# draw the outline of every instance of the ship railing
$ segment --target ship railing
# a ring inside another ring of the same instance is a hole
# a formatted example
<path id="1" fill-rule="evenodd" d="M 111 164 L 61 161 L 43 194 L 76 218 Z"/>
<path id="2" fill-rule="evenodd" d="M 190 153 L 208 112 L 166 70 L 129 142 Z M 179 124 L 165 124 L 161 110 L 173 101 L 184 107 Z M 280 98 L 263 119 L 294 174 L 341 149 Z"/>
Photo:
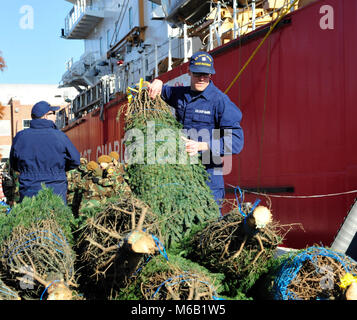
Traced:
<path id="1" fill-rule="evenodd" d="M 133 60 L 123 66 L 116 74 L 116 91 L 124 93 L 127 87 L 133 85 L 139 81 L 139 77 L 148 80 L 155 78 L 161 74 L 170 70 L 180 64 L 187 62 L 192 53 L 193 47 L 193 41 L 192 32 L 189 26 L 183 25 L 179 34 L 174 35 L 173 30 L 168 23 L 168 39 L 160 43 L 147 44 L 139 58 Z M 260 8 L 265 1 L 261 0 L 253 0 L 248 5 L 242 8 L 238 8 L 237 1 L 233 1 L 233 13 L 232 11 L 233 24 L 232 28 L 224 28 L 224 22 L 221 18 L 221 10 L 223 5 L 218 1 L 214 20 L 207 21 L 206 28 L 209 28 L 209 32 L 202 41 L 203 46 L 209 51 L 228 41 L 235 39 L 248 33 L 263 25 L 267 24 L 277 18 L 282 9 L 288 7 L 294 0 L 270 0 L 270 7 L 264 11 Z M 177 41 L 179 39 L 183 41 Z"/>
<path id="2" fill-rule="evenodd" d="M 295 1 L 293 0 L 253 0 L 242 8 L 238 8 L 237 4 L 237 0 L 233 0 L 232 17 L 233 25 L 231 28 L 227 28 L 227 23 L 221 19 L 221 12 L 222 8 L 227 7 L 220 2 L 217 3 L 216 15 L 209 27 L 209 33 L 203 41 L 203 44 L 206 46 L 207 50 L 211 50 L 225 43 L 225 41 L 229 41 L 237 38 L 255 30 L 256 28 L 266 24 L 276 19 L 282 10 L 286 8 Z M 297 6 L 292 6 L 290 11 L 297 9 Z"/>
<path id="3" fill-rule="evenodd" d="M 61 116 L 58 120 L 57 125 L 61 128 L 67 125 L 81 117 L 95 110 L 101 109 L 106 104 L 113 99 L 117 90 L 115 84 L 115 75 L 106 75 L 99 80 L 95 85 L 77 95 L 71 103 L 71 106 L 69 110 L 67 110 L 66 115 Z"/>
<path id="4" fill-rule="evenodd" d="M 193 37 L 189 36 L 190 30 L 188 26 L 183 25 L 179 33 L 174 34 L 173 30 L 168 23 L 168 37 L 165 41 L 158 43 L 145 44 L 139 58 L 126 63 L 121 67 L 117 69 L 116 73 L 110 77 L 106 78 L 82 93 L 73 101 L 72 112 L 75 119 L 104 105 L 112 99 L 116 92 L 121 93 L 125 93 L 127 87 L 137 84 L 140 78 L 150 80 L 180 64 L 186 62 L 192 54 L 193 46 Z M 287 7 L 293 0 L 269 0 L 279 2 L 284 1 L 283 6 L 276 6 L 262 14 L 262 10 L 257 10 L 257 6 L 260 6 L 263 1 L 253 0 L 249 5 L 243 8 L 237 8 L 237 1 L 234 1 L 233 12 L 234 23 L 232 28 L 228 29 L 222 28 L 223 21 L 220 17 L 220 11 L 223 4 L 217 3 L 217 13 L 214 20 L 209 22 L 209 41 L 202 43 L 207 46 L 207 50 L 211 50 L 220 45 L 225 41 L 225 34 L 230 34 L 229 40 L 236 38 L 256 29 L 256 28 L 277 18 L 282 9 Z M 246 12 L 247 21 L 238 17 Z"/>
<path id="5" fill-rule="evenodd" d="M 125 93 L 128 86 L 132 86 L 139 82 L 139 78 L 149 81 L 163 73 L 169 71 L 174 67 L 184 62 L 188 61 L 188 59 L 192 54 L 192 39 L 186 37 L 181 33 L 179 37 L 171 36 L 169 30 L 169 38 L 162 42 L 150 44 L 146 44 L 139 57 L 125 63 L 119 68 L 117 70 L 115 74 L 115 90 L 121 93 Z M 187 41 L 186 46 L 183 42 Z M 183 37 L 184 41 L 180 41 Z"/>
<path id="6" fill-rule="evenodd" d="M 69 124 L 69 119 L 67 115 L 68 115 L 69 110 L 68 106 L 63 108 L 57 113 L 56 122 L 55 121 L 57 128 L 63 128 L 67 125 Z"/>
<path id="7" fill-rule="evenodd" d="M 66 64 L 66 69 L 67 71 L 71 69 L 73 64 L 73 57 L 70 58 L 70 59 L 66 61 L 65 66 Z"/>
<path id="8" fill-rule="evenodd" d="M 119 92 L 117 91 L 116 82 L 116 76 L 113 74 L 109 74 L 111 75 L 107 75 L 101 78 L 102 87 L 103 97 L 103 105 L 104 105 L 111 101 L 114 97 L 116 92 Z"/>
<path id="9" fill-rule="evenodd" d="M 73 113 L 75 118 L 81 117 L 81 116 L 86 114 L 100 107 L 102 103 L 102 83 L 100 80 L 97 84 L 82 92 L 78 95 L 76 97 L 72 102 L 72 108 L 71 112 Z"/>
<path id="10" fill-rule="evenodd" d="M 100 11 L 104 9 L 103 5 L 99 5 L 99 1 L 98 3 L 92 3 L 95 1 L 91 0 L 77 0 L 75 4 L 68 14 L 65 19 L 65 27 L 64 32 L 67 36 L 75 25 L 82 17 L 88 10 L 93 11 Z"/>

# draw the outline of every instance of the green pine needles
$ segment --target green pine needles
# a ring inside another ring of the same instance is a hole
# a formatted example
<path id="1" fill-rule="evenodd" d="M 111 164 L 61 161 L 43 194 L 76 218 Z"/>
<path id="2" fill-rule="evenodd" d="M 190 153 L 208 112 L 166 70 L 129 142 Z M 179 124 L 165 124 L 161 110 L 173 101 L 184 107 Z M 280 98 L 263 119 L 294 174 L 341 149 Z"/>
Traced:
<path id="1" fill-rule="evenodd" d="M 157 255 L 151 258 L 143 268 L 137 272 L 130 284 L 119 293 L 117 299 L 124 300 L 212 300 L 222 298 L 219 294 L 222 288 L 221 282 L 225 275 L 218 273 L 211 273 L 205 268 L 196 263 L 179 256 L 174 255 L 169 252 L 167 256 L 161 255 Z"/>
<path id="2" fill-rule="evenodd" d="M 226 276 L 224 282 L 226 286 L 226 294 L 232 297 L 240 293 L 246 294 L 249 290 L 261 276 L 269 270 L 276 247 L 281 243 L 282 239 L 277 223 L 270 224 L 263 230 L 259 231 L 255 236 L 251 235 L 246 237 L 247 233 L 243 217 L 237 211 L 232 211 L 220 219 L 212 222 L 205 227 L 201 228 L 195 228 L 190 236 L 184 240 L 182 244 L 183 252 L 186 258 L 196 261 L 208 269 L 213 272 L 223 272 Z M 258 236 L 259 238 L 264 248 L 260 248 Z"/>
<path id="3" fill-rule="evenodd" d="M 174 246 L 188 234 L 194 225 L 203 223 L 209 220 L 218 218 L 220 214 L 218 206 L 214 200 L 210 190 L 206 183 L 207 174 L 200 159 L 188 156 L 182 137 L 182 127 L 173 116 L 169 107 L 158 97 L 154 100 L 149 98 L 146 90 L 141 90 L 132 102 L 127 106 L 126 115 L 126 153 L 128 180 L 131 189 L 138 197 L 149 205 L 158 218 L 164 243 L 167 248 Z"/>
<path id="4" fill-rule="evenodd" d="M 0 215 L 0 246 L 6 238 L 10 236 L 13 229 L 18 226 L 26 228 L 37 222 L 39 220 L 44 220 L 51 219 L 55 220 L 60 227 L 70 245 L 73 245 L 72 229 L 74 225 L 75 221 L 71 211 L 69 207 L 65 205 L 61 197 L 53 193 L 53 191 L 49 188 L 43 187 L 36 196 L 29 198 L 30 197 L 25 197 L 22 202 L 14 206 L 8 214 L 4 215 Z"/>

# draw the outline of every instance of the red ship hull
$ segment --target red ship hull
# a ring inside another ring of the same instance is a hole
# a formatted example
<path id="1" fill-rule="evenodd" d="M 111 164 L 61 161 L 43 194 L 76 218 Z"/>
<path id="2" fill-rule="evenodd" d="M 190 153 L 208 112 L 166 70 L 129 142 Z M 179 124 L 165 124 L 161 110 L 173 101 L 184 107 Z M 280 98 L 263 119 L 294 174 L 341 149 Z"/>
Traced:
<path id="1" fill-rule="evenodd" d="M 357 67 L 357 43 L 352 40 L 357 30 L 357 21 L 354 14 L 357 10 L 357 3 L 353 0 L 327 0 L 316 2 L 288 15 L 282 24 L 269 36 L 253 59 L 227 94 L 241 108 L 243 115 L 242 125 L 245 136 L 245 146 L 240 154 L 232 157 L 232 170 L 225 178 L 228 199 L 235 199 L 232 186 L 238 186 L 243 189 L 269 193 L 274 218 L 284 224 L 302 223 L 303 229 L 295 226 L 287 235 L 283 245 L 294 248 L 302 248 L 315 243 L 330 246 L 354 201 L 357 187 L 357 127 L 355 122 L 357 118 L 355 78 Z M 123 119 L 117 123 L 116 118 L 120 105 L 126 101 L 120 96 L 104 107 L 104 120 L 99 120 L 99 112 L 93 112 L 64 130 L 85 158 L 94 159 L 113 150 L 122 152 L 121 143 L 124 133 Z M 249 37 L 235 40 L 212 51 L 214 57 L 216 73 L 212 81 L 224 92 L 262 40 L 267 31 L 263 27 L 253 32 Z M 160 76 L 164 83 L 188 72 L 186 63 Z M 321 11 L 321 6 L 329 6 L 333 13 L 330 29 L 323 28 L 321 23 L 326 22 L 328 11 Z M 267 197 L 262 194 L 246 193 L 244 200 L 253 202 L 258 198 L 267 205 Z"/>

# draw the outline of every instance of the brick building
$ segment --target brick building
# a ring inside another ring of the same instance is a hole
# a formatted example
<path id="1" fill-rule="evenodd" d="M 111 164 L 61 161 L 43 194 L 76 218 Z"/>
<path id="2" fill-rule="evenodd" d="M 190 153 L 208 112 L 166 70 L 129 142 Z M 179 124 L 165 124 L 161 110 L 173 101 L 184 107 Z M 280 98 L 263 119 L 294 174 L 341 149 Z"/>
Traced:
<path id="1" fill-rule="evenodd" d="M 56 85 L 26 84 L 0 84 L 0 104 L 5 107 L 4 116 L 0 121 L 0 153 L 2 156 L 3 160 L 8 158 L 12 140 L 18 131 L 28 128 L 31 117 L 31 109 L 34 104 L 39 101 L 44 100 L 55 106 L 59 106 L 63 107 L 68 105 L 68 101 L 73 99 L 78 93 L 74 88 L 60 88 Z"/>
<path id="2" fill-rule="evenodd" d="M 44 100 L 55 106 L 65 107 L 78 93 L 74 88 L 60 88 L 56 85 L 26 84 L 0 84 L 0 105 L 4 106 L 4 114 L 0 122 L 0 177 L 3 166 L 8 159 L 13 137 L 17 134 L 16 133 L 29 127 L 29 123 L 31 119 L 31 110 L 33 105 L 39 101 Z M 0 200 L 4 197 L 2 192 L 1 179 L 0 180 Z"/>

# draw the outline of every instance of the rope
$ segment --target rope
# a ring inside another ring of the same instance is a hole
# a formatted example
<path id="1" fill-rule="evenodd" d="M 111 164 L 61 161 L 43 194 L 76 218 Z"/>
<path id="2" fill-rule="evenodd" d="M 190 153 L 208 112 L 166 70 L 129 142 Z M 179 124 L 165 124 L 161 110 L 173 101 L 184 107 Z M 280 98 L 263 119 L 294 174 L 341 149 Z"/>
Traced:
<path id="1" fill-rule="evenodd" d="M 169 261 L 168 256 L 167 254 L 164 246 L 159 239 L 155 236 L 151 234 L 152 237 L 156 245 L 159 250 L 160 254 L 168 261 Z M 136 270 L 130 278 L 132 278 L 136 276 L 143 268 L 144 267 L 145 267 L 152 257 L 151 255 L 150 255 L 143 264 L 143 265 Z M 144 232 L 147 232 L 145 231 L 147 230 L 143 229 Z M 162 250 L 160 249 L 162 248 Z M 161 248 L 160 247 L 161 245 Z"/>
<path id="2" fill-rule="evenodd" d="M 50 233 L 53 237 L 58 239 L 58 241 L 62 243 L 64 241 L 60 238 L 54 233 L 50 231 L 46 230 L 39 230 L 32 232 L 25 235 L 24 234 L 24 238 L 27 237 L 28 237 L 36 233 Z M 16 240 L 7 246 L 7 248 L 6 253 L 2 256 L 4 257 L 7 253 L 14 245 L 20 241 L 21 240 Z M 68 243 L 64 235 L 60 229 L 57 230 L 61 232 L 61 233 L 65 239 L 67 244 L 69 244 Z M 61 243 L 60 245 L 62 245 Z"/>
<path id="3" fill-rule="evenodd" d="M 322 256 L 329 257 L 337 261 L 344 269 L 347 273 L 351 272 L 353 264 L 356 263 L 352 259 L 347 256 L 343 254 L 323 247 L 319 247 L 313 246 L 299 253 L 291 259 L 287 258 L 286 262 L 282 266 L 276 278 L 274 285 L 275 299 L 280 300 L 302 300 L 298 297 L 287 288 L 295 278 L 299 272 L 303 265 L 305 261 L 310 260 L 317 267 L 317 256 Z"/>
<path id="4" fill-rule="evenodd" d="M 130 278 L 130 279 L 136 276 L 147 264 L 151 259 L 153 257 L 150 255 L 145 261 L 141 267 L 136 270 Z"/>
<path id="5" fill-rule="evenodd" d="M 6 207 L 6 214 L 7 214 L 11 211 L 11 207 L 6 203 L 4 201 L 0 201 L 0 205 Z"/>
<path id="6" fill-rule="evenodd" d="M 166 283 L 174 280 L 177 278 L 183 278 L 186 276 L 184 275 L 177 275 L 179 276 L 171 277 L 161 283 L 158 287 L 155 292 L 152 296 L 152 298 L 154 298 L 156 294 L 160 291 L 161 287 Z M 184 282 L 195 281 L 205 284 L 211 288 L 213 287 L 208 283 L 208 282 L 196 279 L 182 279 L 182 280 L 168 284 L 170 286 Z M 214 300 L 225 300 L 223 299 L 218 297 L 215 290 L 212 290 L 213 295 L 212 296 Z M 190 276 L 196 276 L 194 274 Z"/>
<path id="7" fill-rule="evenodd" d="M 245 218 L 244 221 L 246 221 L 246 217 L 247 218 L 252 214 L 254 210 L 260 202 L 260 199 L 257 199 L 254 203 L 248 214 L 245 214 L 243 210 L 242 211 L 241 203 L 243 203 L 243 195 L 241 189 L 240 190 L 239 186 L 236 186 L 234 190 L 235 195 L 239 211 L 244 218 Z M 236 191 L 237 189 L 239 190 L 240 196 L 241 201 L 238 199 Z"/>
<path id="8" fill-rule="evenodd" d="M 43 297 L 43 296 L 48 289 L 49 287 L 53 285 L 53 283 L 58 282 L 59 282 L 59 280 L 55 280 L 49 284 L 42 293 L 40 299 L 41 301 Z"/>
<path id="9" fill-rule="evenodd" d="M 13 255 L 15 256 L 22 252 L 23 251 L 27 248 L 31 247 L 33 245 L 31 244 L 30 244 L 26 246 L 23 245 L 27 243 L 28 242 L 34 241 L 38 238 L 34 238 L 21 245 L 14 249 L 10 254 L 8 258 L 8 262 L 11 257 L 10 263 L 13 259 Z M 64 255 L 64 252 L 56 248 L 54 248 L 49 245 L 41 244 L 43 247 L 47 247 L 51 248 L 60 253 L 63 255 Z M 20 250 L 13 254 L 13 251 L 14 251 L 19 248 L 21 248 L 22 246 L 22 250 Z"/>
<path id="10" fill-rule="evenodd" d="M 357 193 L 357 190 L 348 191 L 339 193 L 326 194 L 316 195 L 309 195 L 311 196 L 303 195 L 291 196 L 277 195 L 261 193 L 250 191 L 245 190 L 246 192 L 259 195 L 263 195 L 271 197 L 282 198 L 295 198 L 299 199 L 312 198 L 317 198 L 330 197 L 344 195 L 350 194 Z"/>
<path id="11" fill-rule="evenodd" d="M 65 247 L 63 240 L 58 237 L 57 235 L 50 231 L 46 230 L 39 230 L 26 234 L 25 237 L 26 237 L 30 236 L 36 233 L 47 233 L 52 234 L 52 235 L 55 239 L 44 236 L 40 236 L 27 240 L 13 249 L 11 251 L 11 248 L 20 240 L 17 240 L 11 243 L 8 247 L 3 257 L 9 252 L 7 260 L 9 261 L 11 258 L 11 262 L 13 259 L 13 255 L 16 255 L 23 251 L 27 248 L 32 246 L 32 244 L 25 246 L 27 244 L 35 241 L 38 239 L 46 239 L 56 244 L 60 247 Z M 64 255 L 64 252 L 56 248 L 53 249 Z M 47 245 L 43 243 L 41 245 L 49 247 L 52 247 L 49 245 Z M 54 240 L 58 238 L 58 241 Z"/>
<path id="12" fill-rule="evenodd" d="M 165 248 L 161 242 L 156 236 L 152 235 L 152 237 L 156 245 L 159 250 L 160 254 L 168 261 L 169 261 Z M 160 249 L 162 248 L 162 250 Z M 161 245 L 161 248 L 160 247 Z"/>
<path id="13" fill-rule="evenodd" d="M 6 296 L 9 295 L 14 297 L 17 298 L 17 296 L 13 291 L 6 287 L 2 286 L 0 286 L 1 289 L 0 289 L 0 293 L 4 293 Z"/>
<path id="14" fill-rule="evenodd" d="M 249 58 L 245 64 L 230 84 L 227 88 L 224 93 L 227 94 L 228 92 L 241 75 L 246 68 L 257 53 L 266 40 L 270 35 L 275 28 L 276 26 L 297 2 L 299 0 L 294 0 L 277 19 L 273 25 L 271 27 L 260 43 Z"/>
<path id="15" fill-rule="evenodd" d="M 258 195 L 273 197 L 280 198 L 296 198 L 300 199 L 309 198 L 318 198 L 329 197 L 345 195 L 350 194 L 357 193 L 357 190 L 353 190 L 344 192 L 334 193 L 327 194 L 313 195 L 298 195 L 294 196 L 280 195 L 273 194 L 263 193 L 252 191 L 247 190 L 245 189 L 241 189 L 245 192 Z M 229 186 L 234 188 L 238 188 L 235 186 L 230 184 L 226 184 Z"/>

